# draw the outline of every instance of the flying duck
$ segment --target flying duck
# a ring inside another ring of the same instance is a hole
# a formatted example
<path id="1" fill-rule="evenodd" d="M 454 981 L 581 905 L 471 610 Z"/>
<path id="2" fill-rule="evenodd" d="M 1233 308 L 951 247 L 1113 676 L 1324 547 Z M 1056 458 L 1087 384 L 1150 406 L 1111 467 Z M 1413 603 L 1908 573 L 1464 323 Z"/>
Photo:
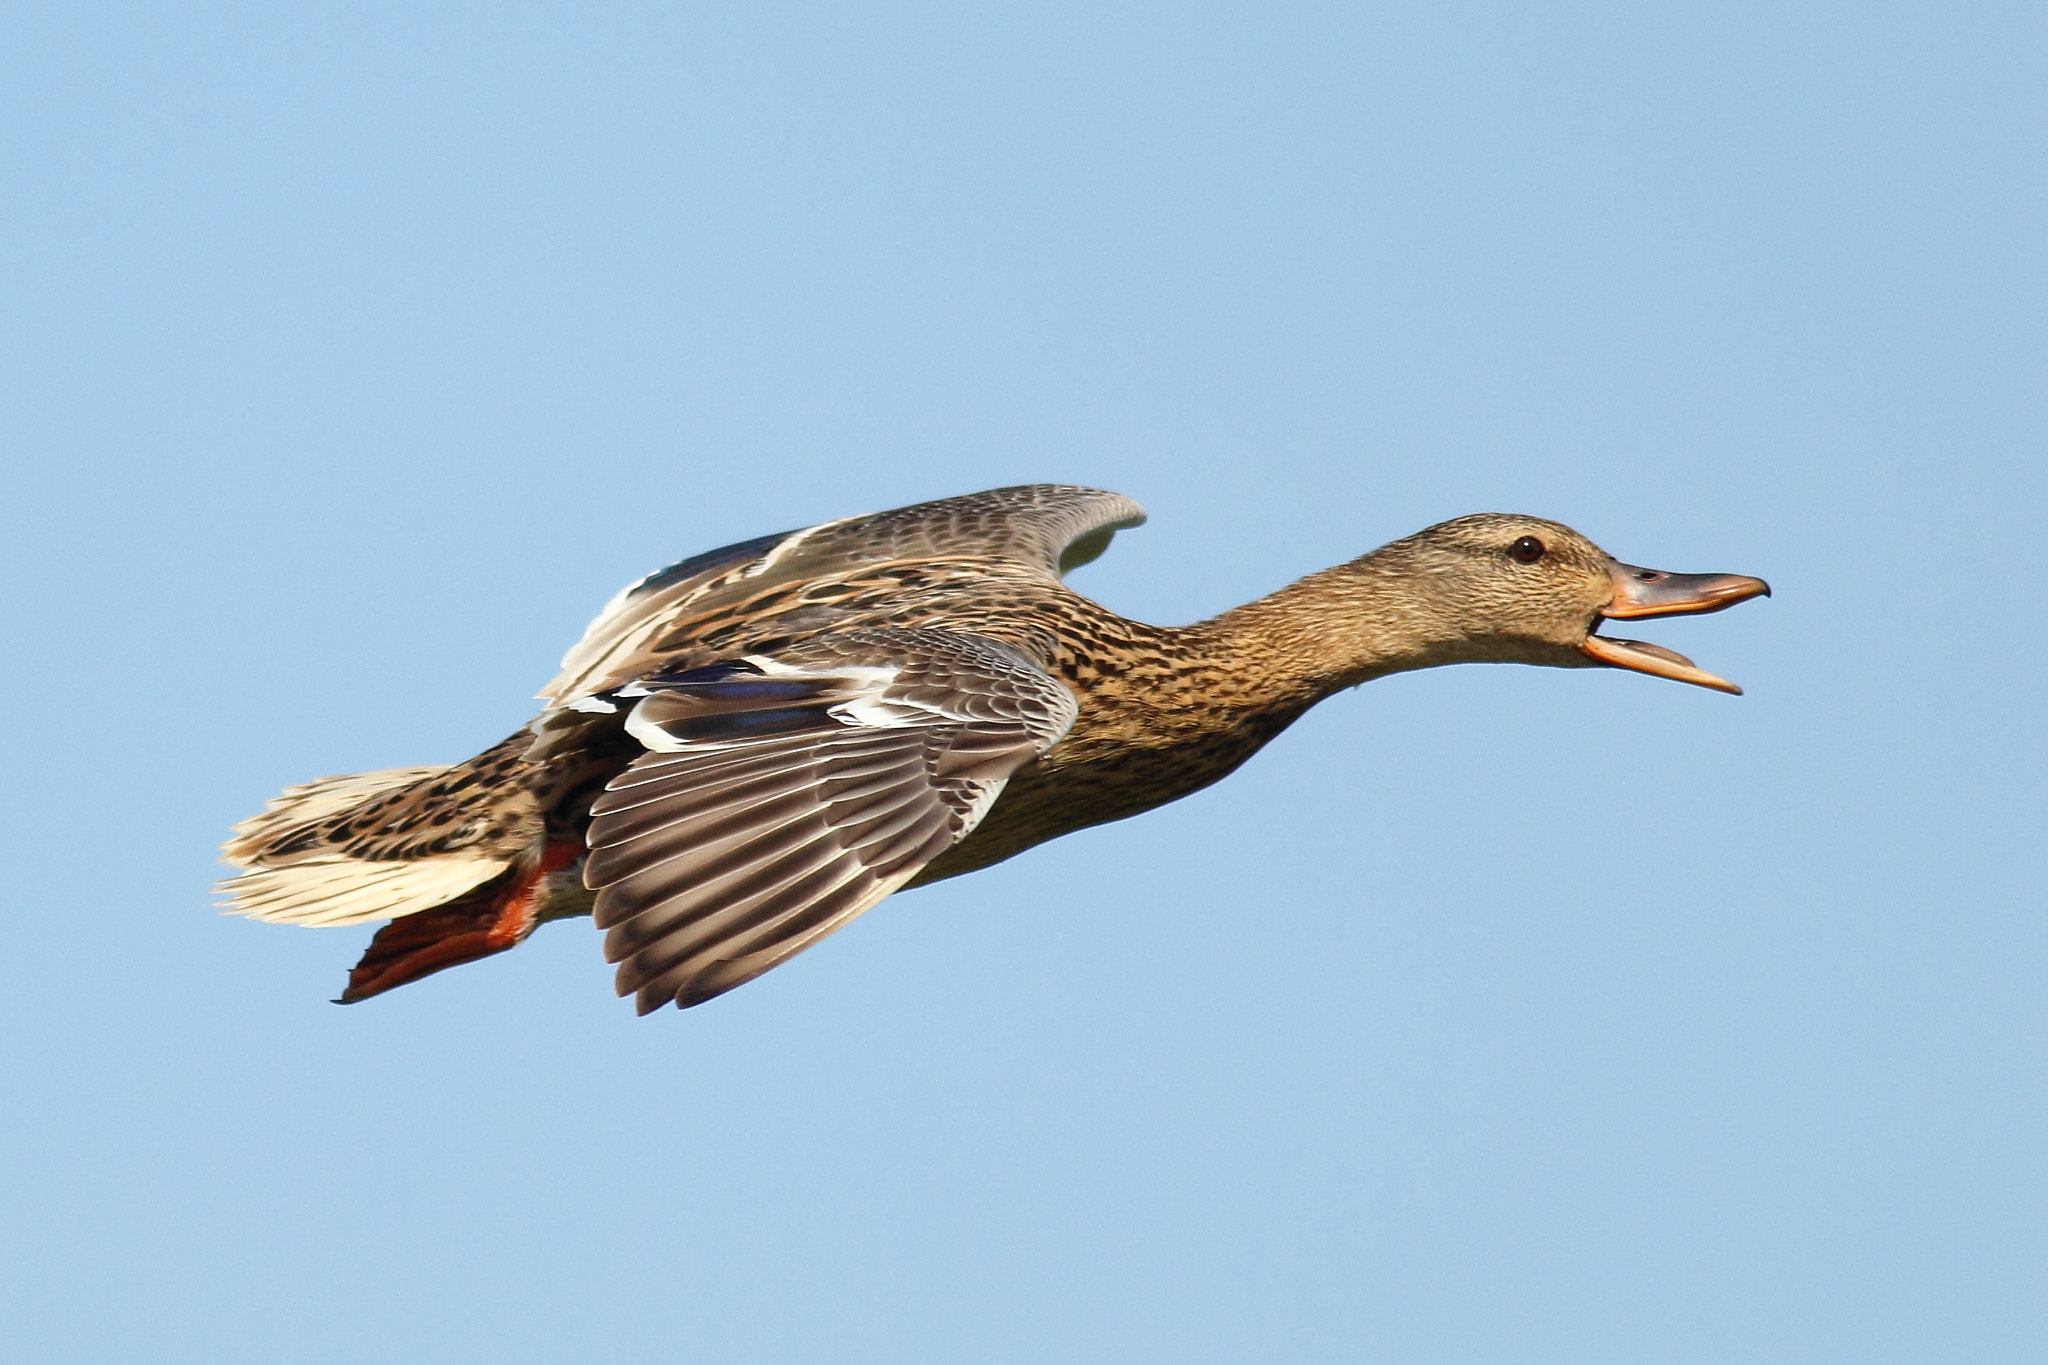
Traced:
<path id="1" fill-rule="evenodd" d="M 1669 649 L 1600 633 L 1609 620 L 1716 611 L 1770 590 L 1756 577 L 1662 573 L 1618 562 L 1571 528 L 1530 516 L 1479 513 L 1441 523 L 1192 626 L 1161 627 L 1126 619 L 1067 587 L 1062 578 L 1146 516 L 1129 498 L 1080 486 L 1036 485 L 992 490 L 761 537 L 680 561 L 622 589 L 569 650 L 533 724 L 464 763 L 330 777 L 284 790 L 225 844 L 224 907 L 258 919 L 325 927 L 385 920 L 339 997 L 346 1004 L 519 944 L 545 921 L 594 914 L 619 991 L 641 1011 L 696 1005 L 743 984 L 834 932 L 896 890 L 975 871 L 1070 831 L 1132 816 L 1221 779 L 1325 696 L 1393 672 L 1470 662 L 1621 668 L 1735 694 L 1739 689 Z"/>

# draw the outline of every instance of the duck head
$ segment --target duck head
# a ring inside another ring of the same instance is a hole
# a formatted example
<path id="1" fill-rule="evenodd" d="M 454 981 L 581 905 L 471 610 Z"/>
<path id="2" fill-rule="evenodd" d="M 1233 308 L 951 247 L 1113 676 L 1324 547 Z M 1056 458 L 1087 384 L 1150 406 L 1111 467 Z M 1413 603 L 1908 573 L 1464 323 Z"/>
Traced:
<path id="1" fill-rule="evenodd" d="M 1763 579 L 1733 574 L 1680 574 L 1622 563 L 1567 526 L 1536 517 L 1478 513 L 1436 525 L 1354 562 L 1369 573 L 1396 573 L 1407 585 L 1419 617 L 1408 624 L 1416 635 L 1429 638 L 1429 662 L 1477 661 L 1518 662 L 1567 667 L 1617 667 L 1739 695 L 1742 689 L 1663 646 L 1601 634 L 1607 621 L 1718 611 L 1771 591 Z"/>

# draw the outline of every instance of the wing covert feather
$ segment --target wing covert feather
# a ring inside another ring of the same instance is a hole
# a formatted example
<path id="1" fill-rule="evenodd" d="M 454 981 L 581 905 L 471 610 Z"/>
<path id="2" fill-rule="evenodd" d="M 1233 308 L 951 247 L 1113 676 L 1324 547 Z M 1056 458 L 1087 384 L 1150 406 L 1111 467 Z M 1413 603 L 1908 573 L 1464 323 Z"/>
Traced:
<path id="1" fill-rule="evenodd" d="M 983 556 L 1023 564 L 1054 578 L 1102 554 L 1116 531 L 1143 523 L 1146 513 L 1135 501 L 1107 491 L 1064 485 L 1027 485 L 994 490 L 824 523 L 801 531 L 763 537 L 687 559 L 628 585 L 603 608 L 563 659 L 559 673 L 539 695 L 557 707 L 607 689 L 634 675 L 634 664 L 684 619 L 785 583 L 846 572 L 864 564 Z"/>

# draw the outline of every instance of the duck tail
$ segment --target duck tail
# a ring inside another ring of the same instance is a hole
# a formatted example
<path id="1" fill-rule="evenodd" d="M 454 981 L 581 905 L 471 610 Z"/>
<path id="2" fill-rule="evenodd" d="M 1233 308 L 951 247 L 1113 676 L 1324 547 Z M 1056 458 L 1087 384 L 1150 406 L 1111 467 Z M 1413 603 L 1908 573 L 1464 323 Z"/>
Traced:
<path id="1" fill-rule="evenodd" d="M 385 921 L 350 976 L 340 1002 L 352 1003 L 437 971 L 511 948 L 546 920 L 590 911 L 591 895 L 581 887 L 578 865 L 586 850 L 580 837 L 550 836 L 522 756 L 532 737 L 523 731 L 459 765 L 393 769 L 327 778 L 287 789 L 234 830 L 221 855 L 238 872 L 216 885 L 226 910 L 254 918 L 319 927 Z"/>
<path id="2" fill-rule="evenodd" d="M 287 789 L 269 801 L 261 813 L 236 825 L 221 851 L 223 862 L 240 871 L 215 885 L 223 910 L 257 919 L 316 927 L 335 927 L 404 916 L 445 903 L 502 874 L 510 864 L 503 855 L 475 849 L 437 856 L 382 856 L 356 845 L 356 838 L 450 771 L 448 767 L 419 767 L 323 778 Z"/>

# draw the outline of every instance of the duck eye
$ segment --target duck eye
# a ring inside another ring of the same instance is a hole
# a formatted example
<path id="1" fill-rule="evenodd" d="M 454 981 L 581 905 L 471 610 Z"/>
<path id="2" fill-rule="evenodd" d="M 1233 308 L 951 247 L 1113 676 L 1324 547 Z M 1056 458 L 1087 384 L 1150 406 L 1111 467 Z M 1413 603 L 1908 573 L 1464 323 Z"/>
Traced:
<path id="1" fill-rule="evenodd" d="M 1540 540 L 1532 536 L 1523 536 L 1515 541 L 1508 549 L 1508 554 L 1517 561 L 1526 564 L 1533 564 L 1542 558 L 1546 552 L 1546 548 Z"/>

